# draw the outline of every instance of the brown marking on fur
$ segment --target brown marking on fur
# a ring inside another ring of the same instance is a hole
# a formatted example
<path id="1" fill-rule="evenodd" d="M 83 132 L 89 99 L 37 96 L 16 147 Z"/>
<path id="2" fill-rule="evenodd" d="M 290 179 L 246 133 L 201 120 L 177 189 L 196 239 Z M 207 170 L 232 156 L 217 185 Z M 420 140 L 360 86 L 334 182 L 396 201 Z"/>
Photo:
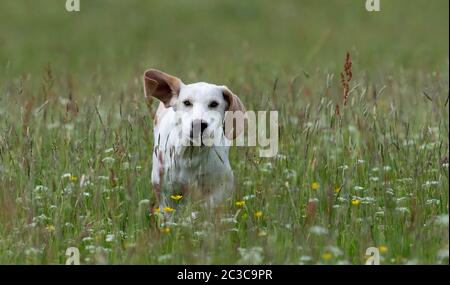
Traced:
<path id="1" fill-rule="evenodd" d="M 222 91 L 224 99 L 228 103 L 228 107 L 225 114 L 224 125 L 224 131 L 225 135 L 228 139 L 232 140 L 241 134 L 245 127 L 237 122 L 236 118 L 233 119 L 232 114 L 226 112 L 236 112 L 240 111 L 240 112 L 244 113 L 244 121 L 245 119 L 245 114 L 246 110 L 242 102 L 237 95 L 236 95 L 225 86 L 224 86 Z M 233 121 L 236 121 L 236 127 L 233 127 Z M 228 130 L 225 126 L 231 126 L 232 128 Z"/>
<path id="2" fill-rule="evenodd" d="M 154 97 L 163 102 L 166 107 L 170 107 L 174 102 L 179 93 L 182 84 L 181 80 L 176 77 L 170 75 L 155 69 L 150 69 L 145 72 L 144 77 L 144 87 L 145 95 L 147 99 L 147 106 L 151 101 L 151 97 Z"/>

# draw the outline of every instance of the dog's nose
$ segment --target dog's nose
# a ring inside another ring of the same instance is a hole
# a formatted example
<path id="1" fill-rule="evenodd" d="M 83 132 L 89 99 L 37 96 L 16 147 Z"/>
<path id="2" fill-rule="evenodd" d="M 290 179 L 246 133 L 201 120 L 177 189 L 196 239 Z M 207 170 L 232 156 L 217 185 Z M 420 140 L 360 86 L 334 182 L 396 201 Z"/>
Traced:
<path id="1" fill-rule="evenodd" d="M 202 134 L 207 127 L 208 127 L 208 123 L 202 120 L 197 119 L 192 122 L 192 129 L 199 130 L 200 130 Z"/>
<path id="2" fill-rule="evenodd" d="M 201 132 L 203 133 L 204 130 L 208 127 L 208 123 L 202 121 L 200 125 L 201 125 Z"/>

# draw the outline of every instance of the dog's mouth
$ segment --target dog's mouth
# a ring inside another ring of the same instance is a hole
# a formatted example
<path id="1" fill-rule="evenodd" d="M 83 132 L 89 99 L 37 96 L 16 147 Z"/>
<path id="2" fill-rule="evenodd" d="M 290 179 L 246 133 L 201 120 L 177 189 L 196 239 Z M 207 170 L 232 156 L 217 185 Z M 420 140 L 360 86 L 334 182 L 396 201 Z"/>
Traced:
<path id="1" fill-rule="evenodd" d="M 193 136 L 189 136 L 188 139 L 188 140 L 190 144 L 190 146 L 195 147 L 202 147 L 206 146 L 204 142 L 204 140 L 202 136 L 195 138 Z"/>
<path id="2" fill-rule="evenodd" d="M 214 137 L 214 134 L 212 133 L 208 133 L 204 132 L 200 135 L 195 136 L 192 131 L 188 137 L 188 140 L 191 145 L 191 146 L 195 146 L 200 147 L 210 146 L 212 141 Z"/>

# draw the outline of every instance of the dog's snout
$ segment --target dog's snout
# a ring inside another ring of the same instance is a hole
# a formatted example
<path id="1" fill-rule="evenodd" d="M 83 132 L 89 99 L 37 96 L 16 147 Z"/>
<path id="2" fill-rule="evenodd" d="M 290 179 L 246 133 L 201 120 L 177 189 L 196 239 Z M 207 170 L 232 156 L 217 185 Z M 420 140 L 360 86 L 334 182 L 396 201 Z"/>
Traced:
<path id="1" fill-rule="evenodd" d="M 209 125 L 205 122 L 201 122 L 201 131 L 203 132 L 208 126 Z"/>
<path id="2" fill-rule="evenodd" d="M 192 129 L 200 130 L 201 132 L 202 134 L 207 127 L 208 127 L 208 123 L 202 120 L 194 120 L 192 123 Z"/>

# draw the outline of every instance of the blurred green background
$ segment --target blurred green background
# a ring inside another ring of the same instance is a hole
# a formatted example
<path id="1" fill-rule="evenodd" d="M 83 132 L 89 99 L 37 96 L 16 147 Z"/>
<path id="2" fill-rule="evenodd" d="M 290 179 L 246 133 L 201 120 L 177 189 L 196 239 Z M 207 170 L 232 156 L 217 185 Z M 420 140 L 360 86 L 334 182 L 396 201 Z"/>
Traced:
<path id="1" fill-rule="evenodd" d="M 219 81 L 231 69 L 240 69 L 246 64 L 253 64 L 263 72 L 300 72 L 313 69 L 318 66 L 336 71 L 340 70 L 345 52 L 350 50 L 359 67 L 380 70 L 404 68 L 432 70 L 448 62 L 449 4 L 448 0 L 381 0 L 381 12 L 366 12 L 364 0 L 242 1 L 202 1 L 81 0 L 81 13 L 66 13 L 64 0 L 42 0 L 38 1 L 2 0 L 0 4 L 0 71 L 2 76 L 40 73 L 45 65 L 50 62 L 57 71 L 75 73 L 79 77 L 100 70 L 112 78 L 130 78 L 148 67 L 157 67 L 175 74 L 189 70 L 201 76 L 204 81 Z"/>

